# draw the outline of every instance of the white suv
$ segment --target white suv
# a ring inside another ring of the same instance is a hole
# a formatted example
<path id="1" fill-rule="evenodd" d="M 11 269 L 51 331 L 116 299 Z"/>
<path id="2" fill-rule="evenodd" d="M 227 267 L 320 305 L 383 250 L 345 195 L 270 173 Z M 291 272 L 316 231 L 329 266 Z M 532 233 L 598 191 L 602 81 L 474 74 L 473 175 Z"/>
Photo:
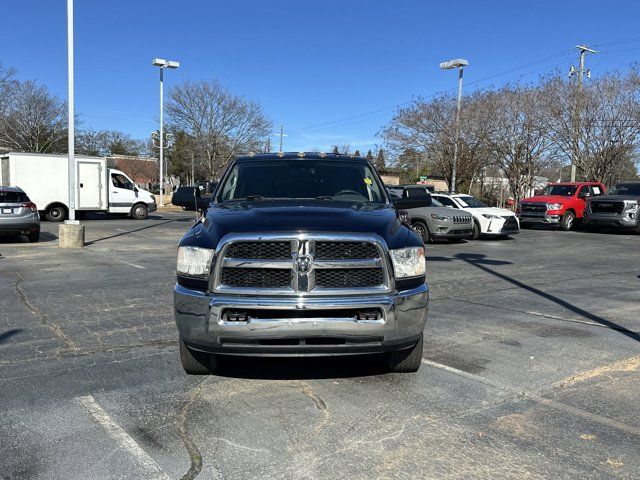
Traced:
<path id="1" fill-rule="evenodd" d="M 463 210 L 471 214 L 474 218 L 473 233 L 473 239 L 476 239 L 483 235 L 499 237 L 505 237 L 519 233 L 519 221 L 513 211 L 495 207 L 489 207 L 471 195 L 459 194 L 433 193 L 432 197 L 442 204 L 447 207 Z"/>

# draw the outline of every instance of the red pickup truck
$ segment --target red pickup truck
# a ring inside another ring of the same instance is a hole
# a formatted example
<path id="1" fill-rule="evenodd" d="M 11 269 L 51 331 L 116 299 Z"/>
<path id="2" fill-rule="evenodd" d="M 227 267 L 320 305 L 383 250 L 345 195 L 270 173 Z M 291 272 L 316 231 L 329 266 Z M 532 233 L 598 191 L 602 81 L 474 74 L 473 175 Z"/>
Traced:
<path id="1" fill-rule="evenodd" d="M 519 218 L 521 228 L 529 228 L 534 224 L 547 224 L 559 226 L 562 230 L 569 231 L 578 223 L 582 221 L 587 198 L 600 196 L 605 194 L 605 186 L 598 182 L 563 182 L 548 184 L 542 195 L 526 198 L 520 201 L 516 212 Z"/>

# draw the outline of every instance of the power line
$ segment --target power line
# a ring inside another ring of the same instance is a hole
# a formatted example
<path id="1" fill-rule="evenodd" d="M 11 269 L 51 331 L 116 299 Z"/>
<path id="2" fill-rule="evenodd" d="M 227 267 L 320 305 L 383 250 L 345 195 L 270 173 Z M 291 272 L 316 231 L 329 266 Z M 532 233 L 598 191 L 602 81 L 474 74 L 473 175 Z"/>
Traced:
<path id="1" fill-rule="evenodd" d="M 413 103 L 415 99 L 414 99 L 355 115 L 300 128 L 289 131 L 289 135 L 303 131 L 310 130 L 322 129 L 322 127 L 351 125 L 355 123 L 361 123 L 361 121 L 349 123 L 343 125 L 342 122 L 361 118 L 390 110 Z M 552 55 L 546 56 L 528 63 L 479 79 L 469 83 L 468 86 L 472 86 L 503 75 L 531 66 L 562 55 L 566 55 L 571 51 L 567 49 Z M 436 92 L 426 96 L 420 98 L 430 98 L 453 91 L 453 89 L 447 89 L 447 90 Z M 365 119 L 365 121 L 381 118 L 381 115 L 376 117 Z M 516 78 L 520 78 L 524 75 L 522 75 Z"/>

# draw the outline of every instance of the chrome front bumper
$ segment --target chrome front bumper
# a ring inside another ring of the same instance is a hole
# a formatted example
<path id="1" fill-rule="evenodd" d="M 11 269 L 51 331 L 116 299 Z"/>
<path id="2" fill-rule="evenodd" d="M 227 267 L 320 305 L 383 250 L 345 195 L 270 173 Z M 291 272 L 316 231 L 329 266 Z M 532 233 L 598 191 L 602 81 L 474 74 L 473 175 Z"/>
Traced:
<path id="1" fill-rule="evenodd" d="M 640 216 L 640 211 L 630 211 L 623 214 L 609 213 L 585 213 L 584 222 L 586 225 L 599 226 L 606 226 L 624 228 L 636 228 L 639 224 L 638 214 Z"/>
<path id="2" fill-rule="evenodd" d="M 554 225 L 559 224 L 561 219 L 561 215 L 536 214 L 520 214 L 518 218 L 519 218 L 520 223 L 550 224 Z"/>
<path id="3" fill-rule="evenodd" d="M 423 331 L 427 319 L 429 291 L 426 285 L 409 290 L 387 294 L 377 295 L 314 297 L 278 297 L 231 295 L 208 295 L 176 284 L 174 291 L 175 319 L 182 338 L 191 349 L 209 352 L 240 355 L 276 356 L 336 355 L 381 352 L 411 347 Z M 230 322 L 223 319 L 224 309 L 243 310 L 274 310 L 292 312 L 285 318 L 256 319 L 245 322 Z M 383 318 L 376 320 L 358 320 L 331 314 L 346 309 L 380 309 Z M 305 312 L 304 316 L 296 317 L 295 312 Z M 313 316 L 312 311 L 318 311 L 318 317 Z"/>

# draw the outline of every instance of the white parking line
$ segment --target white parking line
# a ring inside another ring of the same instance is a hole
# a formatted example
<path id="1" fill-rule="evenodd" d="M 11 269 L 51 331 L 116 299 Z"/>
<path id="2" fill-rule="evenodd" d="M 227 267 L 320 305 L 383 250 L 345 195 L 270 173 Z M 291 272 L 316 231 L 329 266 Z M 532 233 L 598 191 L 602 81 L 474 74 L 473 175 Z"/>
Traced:
<path id="1" fill-rule="evenodd" d="M 124 261 L 122 263 L 126 264 L 127 265 L 132 266 L 139 269 L 146 269 L 146 267 L 142 266 L 132 263 Z"/>
<path id="2" fill-rule="evenodd" d="M 161 469 L 156 463 L 120 426 L 116 424 L 95 400 L 91 395 L 76 398 L 80 403 L 94 419 L 120 447 L 124 451 L 130 453 L 138 464 L 145 470 L 145 478 L 156 480 L 168 480 L 170 477 L 165 473 Z"/>

